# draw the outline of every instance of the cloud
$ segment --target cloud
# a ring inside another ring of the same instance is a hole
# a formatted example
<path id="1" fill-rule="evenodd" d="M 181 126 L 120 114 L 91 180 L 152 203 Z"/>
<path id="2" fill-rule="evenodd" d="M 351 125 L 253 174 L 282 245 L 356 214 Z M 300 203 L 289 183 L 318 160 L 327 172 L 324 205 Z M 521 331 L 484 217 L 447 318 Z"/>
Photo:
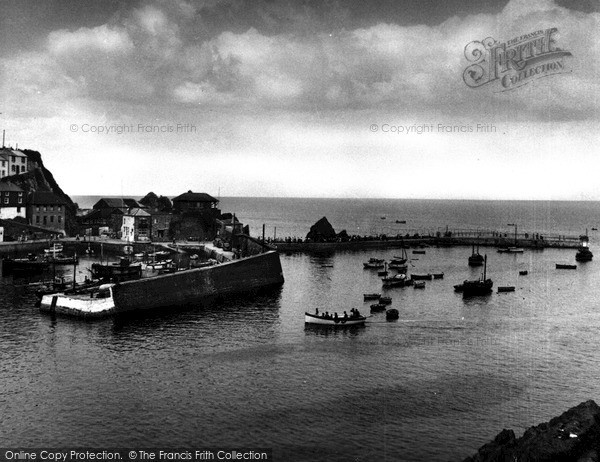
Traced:
<path id="1" fill-rule="evenodd" d="M 301 8 L 291 2 L 260 2 L 248 15 L 263 28 L 239 30 L 239 9 L 247 4 L 240 0 L 194 2 L 157 0 L 140 6 L 106 24 L 91 28 L 55 31 L 49 34 L 46 46 L 30 62 L 46 62 L 46 73 L 35 72 L 13 82 L 16 91 L 30 91 L 37 86 L 46 86 L 49 79 L 56 82 L 63 93 L 99 104 L 104 102 L 127 101 L 132 103 L 213 107 L 238 105 L 242 107 L 285 108 L 296 111 L 384 108 L 414 114 L 420 111 L 468 115 L 474 113 L 510 117 L 516 106 L 520 117 L 545 118 L 544 108 L 575 118 L 597 117 L 594 95 L 598 92 L 597 76 L 600 70 L 600 42 L 593 32 L 599 29 L 600 15 L 573 11 L 556 5 L 552 0 L 511 0 L 501 13 L 453 17 L 437 25 L 402 25 L 380 22 L 374 25 L 346 29 L 348 12 L 334 2 L 328 4 L 326 19 L 317 19 L 318 8 L 309 3 Z M 470 89 L 462 82 L 462 72 L 468 64 L 462 53 L 466 43 L 490 36 L 501 41 L 547 27 L 559 27 L 559 45 L 573 53 L 573 73 L 539 80 L 531 90 L 500 96 L 488 88 Z M 213 17 L 223 21 L 227 10 L 236 12 L 230 30 L 214 31 L 206 23 Z M 285 33 L 285 24 L 293 26 Z"/>

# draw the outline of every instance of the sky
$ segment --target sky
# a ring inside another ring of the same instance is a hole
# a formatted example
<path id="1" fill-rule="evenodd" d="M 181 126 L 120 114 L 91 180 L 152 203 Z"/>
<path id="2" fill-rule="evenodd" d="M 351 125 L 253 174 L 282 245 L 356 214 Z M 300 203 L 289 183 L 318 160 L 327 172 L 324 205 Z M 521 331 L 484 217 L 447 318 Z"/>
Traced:
<path id="1" fill-rule="evenodd" d="M 71 195 L 143 195 L 149 191 L 173 196 L 189 190 L 229 196 L 580 200 L 600 200 L 599 111 L 600 83 L 600 2 L 596 0 L 433 1 L 429 0 L 322 1 L 260 0 L 79 0 L 2 0 L 0 24 L 0 129 L 6 129 L 6 145 L 38 150 L 64 191 Z M 490 37 L 501 43 L 540 30 L 556 28 L 555 45 L 569 52 L 567 72 L 532 80 L 526 85 L 506 91 L 496 81 L 473 89 L 465 84 L 463 72 L 471 63 L 464 54 L 467 44 Z"/>

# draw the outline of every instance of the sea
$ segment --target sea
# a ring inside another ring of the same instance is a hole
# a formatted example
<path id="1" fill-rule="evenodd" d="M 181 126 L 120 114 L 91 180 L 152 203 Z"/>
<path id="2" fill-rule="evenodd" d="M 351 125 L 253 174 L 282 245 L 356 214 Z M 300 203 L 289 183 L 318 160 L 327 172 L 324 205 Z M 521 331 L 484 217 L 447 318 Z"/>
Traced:
<path id="1" fill-rule="evenodd" d="M 401 249 L 365 250 L 280 255 L 286 283 L 281 288 L 257 295 L 232 297 L 204 308 L 194 306 L 94 321 L 42 314 L 35 306 L 35 293 L 25 282 L 6 277 L 0 279 L 0 431 L 3 448 L 228 448 L 271 448 L 276 461 L 461 461 L 508 427 L 519 435 L 529 427 L 545 421 L 588 399 L 600 400 L 600 301 L 600 267 L 597 260 L 577 264 L 577 270 L 556 270 L 555 263 L 575 263 L 575 249 L 526 250 L 523 254 L 499 254 L 492 248 L 479 249 L 488 256 L 487 274 L 496 286 L 515 285 L 516 291 L 466 299 L 452 289 L 455 284 L 479 277 L 482 269 L 467 266 L 471 247 L 425 248 L 425 254 L 410 254 L 409 273 L 444 273 L 444 278 L 427 281 L 425 289 L 403 288 L 383 289 L 377 273 L 362 267 L 370 257 L 392 259 Z M 325 215 L 337 232 L 346 229 L 349 234 L 406 233 L 453 229 L 492 229 L 510 234 L 515 223 L 522 232 L 569 235 L 590 234 L 591 249 L 600 259 L 595 228 L 600 223 L 600 204 L 593 202 L 560 202 L 259 198 L 221 198 L 220 209 L 234 213 L 258 237 L 264 228 L 268 237 L 304 237 L 312 224 Z M 317 310 L 341 313 L 355 307 L 369 317 L 365 326 L 337 329 L 306 327 L 303 313 Z M 401 318 L 389 323 L 381 313 L 371 313 L 362 293 L 379 292 L 389 295 Z M 78 278 L 92 259 L 84 257 Z"/>

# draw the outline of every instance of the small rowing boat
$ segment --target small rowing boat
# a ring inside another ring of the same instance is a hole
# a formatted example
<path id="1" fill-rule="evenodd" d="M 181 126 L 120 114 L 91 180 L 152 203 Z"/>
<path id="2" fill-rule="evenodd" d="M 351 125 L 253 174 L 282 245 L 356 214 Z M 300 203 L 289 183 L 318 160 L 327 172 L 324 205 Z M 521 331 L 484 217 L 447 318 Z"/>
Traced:
<path id="1" fill-rule="evenodd" d="M 305 324 L 310 324 L 332 326 L 340 327 L 345 326 L 360 325 L 364 325 L 367 318 L 363 316 L 343 318 L 345 317 L 338 317 L 337 319 L 331 318 L 326 318 L 318 315 L 312 314 L 305 312 Z"/>
<path id="2" fill-rule="evenodd" d="M 378 300 L 381 296 L 381 294 L 379 293 L 365 293 L 367 294 L 363 294 L 364 300 L 364 301 L 373 300 Z"/>

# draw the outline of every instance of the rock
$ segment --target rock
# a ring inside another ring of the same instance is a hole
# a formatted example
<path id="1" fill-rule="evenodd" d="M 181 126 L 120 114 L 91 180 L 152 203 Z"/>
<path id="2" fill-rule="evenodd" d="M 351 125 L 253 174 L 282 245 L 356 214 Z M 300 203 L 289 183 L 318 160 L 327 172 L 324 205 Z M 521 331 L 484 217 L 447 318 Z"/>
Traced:
<path id="1" fill-rule="evenodd" d="M 306 239 L 309 239 L 314 242 L 321 242 L 334 240 L 336 238 L 336 234 L 334 229 L 325 216 L 319 220 L 311 227 L 309 232 L 306 237 Z"/>
<path id="2" fill-rule="evenodd" d="M 590 400 L 570 409 L 561 415 L 535 427 L 530 427 L 521 438 L 516 439 L 513 430 L 504 430 L 491 442 L 481 447 L 477 454 L 464 460 L 464 462 L 494 462 L 517 461 L 524 462 L 577 461 L 598 461 L 598 455 L 600 451 L 600 408 L 594 401 Z"/>
<path id="3" fill-rule="evenodd" d="M 344 242 L 349 240 L 350 238 L 346 230 L 345 229 L 335 235 L 339 240 Z"/>

